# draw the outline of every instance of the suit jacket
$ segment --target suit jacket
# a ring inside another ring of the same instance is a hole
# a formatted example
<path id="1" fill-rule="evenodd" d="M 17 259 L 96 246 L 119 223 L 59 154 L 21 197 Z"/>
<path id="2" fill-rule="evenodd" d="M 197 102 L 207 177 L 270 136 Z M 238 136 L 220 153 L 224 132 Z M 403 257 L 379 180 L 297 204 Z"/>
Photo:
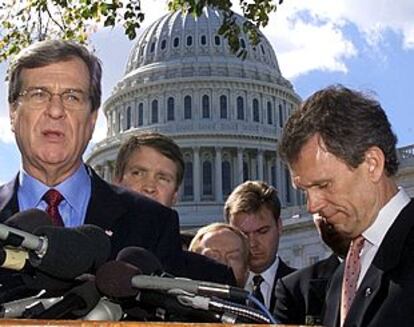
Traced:
<path id="1" fill-rule="evenodd" d="M 136 246 L 145 248 L 154 253 L 160 260 L 166 270 L 171 273 L 180 276 L 203 280 L 213 281 L 235 285 L 234 277 L 231 271 L 223 265 L 200 258 L 187 259 L 182 250 L 179 232 L 179 220 L 176 212 L 146 197 L 108 183 L 99 177 L 91 168 L 87 167 L 91 180 L 91 197 L 89 202 L 85 219 L 85 224 L 94 224 L 106 231 L 110 231 L 112 249 L 111 258 L 113 259 L 122 248 L 129 246 Z M 14 214 L 19 211 L 17 197 L 18 177 L 0 188 L 0 222 L 4 221 Z"/>
<path id="2" fill-rule="evenodd" d="M 277 282 L 277 280 L 297 270 L 293 268 L 284 263 L 282 259 L 279 256 L 279 263 L 274 282 L 272 289 L 270 302 L 269 311 L 273 312 L 275 306 L 276 300 L 275 289 Z"/>
<path id="3" fill-rule="evenodd" d="M 402 210 L 386 234 L 372 262 L 357 291 L 344 323 L 344 327 L 351 326 L 408 326 L 414 326 L 414 199 Z M 344 268 L 343 262 L 333 277 L 327 295 L 327 304 L 323 322 L 325 326 L 339 326 L 340 315 L 339 313 L 340 307 L 341 287 Z"/>
<path id="4" fill-rule="evenodd" d="M 299 270 L 278 280 L 275 291 L 276 297 L 275 309 L 273 312 L 274 316 L 282 323 L 289 324 L 321 324 L 321 318 L 322 311 L 325 301 L 327 283 L 334 273 L 340 262 L 336 255 L 332 254 L 331 256 L 312 265 Z"/>

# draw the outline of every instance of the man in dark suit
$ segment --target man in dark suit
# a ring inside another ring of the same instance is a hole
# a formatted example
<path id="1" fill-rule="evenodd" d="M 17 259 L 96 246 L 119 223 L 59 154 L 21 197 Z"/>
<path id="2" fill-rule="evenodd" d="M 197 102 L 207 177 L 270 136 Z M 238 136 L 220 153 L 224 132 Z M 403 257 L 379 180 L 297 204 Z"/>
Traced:
<path id="1" fill-rule="evenodd" d="M 393 178 L 398 169 L 398 160 L 396 150 L 396 139 L 386 115 L 379 102 L 366 94 L 338 85 L 325 88 L 310 96 L 289 119 L 284 129 L 280 145 L 280 153 L 289 166 L 293 183 L 306 193 L 309 212 L 319 215 L 340 234 L 352 240 L 345 261 L 338 268 L 331 280 L 327 294 L 323 325 L 328 326 L 414 326 L 414 265 L 412 259 L 414 255 L 414 203 L 403 189 L 397 187 Z"/>
<path id="2" fill-rule="evenodd" d="M 340 257 L 343 261 L 345 257 L 349 246 L 350 240 L 343 237 L 333 229 L 331 225 L 327 224 L 325 220 L 314 214 L 314 223 L 324 243 L 332 249 L 333 253 L 327 258 L 309 266 L 292 273 L 278 280 L 276 287 L 276 302 L 274 315 L 281 323 L 292 324 L 320 325 L 321 323 L 323 309 L 325 305 L 325 298 L 328 283 L 340 263 Z"/>
<path id="3" fill-rule="evenodd" d="M 235 188 L 226 201 L 224 209 L 224 215 L 227 222 L 236 227 L 246 234 L 248 238 L 250 255 L 249 260 L 249 275 L 245 287 L 246 290 L 252 291 L 253 295 L 266 305 L 269 310 L 273 311 L 275 303 L 275 286 L 278 279 L 294 271 L 294 269 L 285 264 L 277 254 L 278 250 L 279 240 L 282 230 L 282 224 L 280 216 L 280 202 L 278 198 L 276 189 L 260 181 L 247 181 Z"/>
<path id="4" fill-rule="evenodd" d="M 113 258 L 121 248 L 128 246 L 140 246 L 151 250 L 162 262 L 166 270 L 184 276 L 191 276 L 189 265 L 182 254 L 179 233 L 177 213 L 147 198 L 106 183 L 82 162 L 82 156 L 91 138 L 94 129 L 101 100 L 101 65 L 99 60 L 84 47 L 74 42 L 54 40 L 34 43 L 19 53 L 12 61 L 9 68 L 9 89 L 8 98 L 11 124 L 22 158 L 22 167 L 15 179 L 9 183 L 0 187 L 0 221 L 4 221 L 14 213 L 32 208 L 39 208 L 47 211 L 56 225 L 72 227 L 86 223 L 100 226 L 111 236 Z M 220 277 L 209 276 L 218 281 L 225 281 Z"/>

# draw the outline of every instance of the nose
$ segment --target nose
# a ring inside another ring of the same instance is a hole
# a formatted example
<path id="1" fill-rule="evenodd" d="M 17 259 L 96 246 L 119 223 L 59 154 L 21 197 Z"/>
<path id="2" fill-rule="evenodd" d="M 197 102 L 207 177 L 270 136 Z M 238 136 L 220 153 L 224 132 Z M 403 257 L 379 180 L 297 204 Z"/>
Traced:
<path id="1" fill-rule="evenodd" d="M 144 193 L 151 195 L 153 195 L 156 191 L 156 182 L 154 177 L 150 176 L 146 176 L 145 180 L 143 181 L 143 185 L 142 189 Z"/>
<path id="2" fill-rule="evenodd" d="M 309 213 L 314 214 L 315 214 L 321 211 L 321 210 L 324 206 L 324 202 L 323 198 L 317 191 L 309 190 L 308 189 L 307 196 L 307 209 Z"/>
<path id="3" fill-rule="evenodd" d="M 52 94 L 50 101 L 47 105 L 47 112 L 49 116 L 53 118 L 58 119 L 64 116 L 65 114 L 65 110 L 62 103 L 61 99 L 58 95 L 54 94 L 53 96 Z"/>

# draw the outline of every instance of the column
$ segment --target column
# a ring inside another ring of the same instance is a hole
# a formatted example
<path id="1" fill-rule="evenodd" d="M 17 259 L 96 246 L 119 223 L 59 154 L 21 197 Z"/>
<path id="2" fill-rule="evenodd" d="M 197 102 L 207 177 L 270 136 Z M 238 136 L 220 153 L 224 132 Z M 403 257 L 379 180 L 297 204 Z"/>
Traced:
<path id="1" fill-rule="evenodd" d="M 263 167 L 263 150 L 259 149 L 258 151 L 257 160 L 257 164 L 258 168 L 257 170 L 258 174 L 257 179 L 261 181 L 263 180 L 263 174 L 264 176 Z"/>
<path id="2" fill-rule="evenodd" d="M 194 147 L 193 150 L 194 155 L 193 166 L 193 171 L 194 183 L 193 187 L 194 193 L 194 200 L 196 203 L 200 202 L 200 192 L 201 188 L 200 177 L 200 157 L 199 152 L 200 148 L 198 147 Z"/>
<path id="3" fill-rule="evenodd" d="M 222 179 L 222 148 L 220 147 L 216 147 L 215 150 L 216 153 L 215 156 L 215 197 L 217 202 L 222 202 L 223 200 Z"/>
<path id="4" fill-rule="evenodd" d="M 272 159 L 271 157 L 266 160 L 267 177 L 266 183 L 270 185 L 271 185 L 271 180 L 272 176 L 271 169 L 272 163 Z M 279 189 L 278 190 L 279 192 Z"/>
<path id="5" fill-rule="evenodd" d="M 237 160 L 236 177 L 237 185 L 241 184 L 243 181 L 243 148 L 237 148 Z"/>

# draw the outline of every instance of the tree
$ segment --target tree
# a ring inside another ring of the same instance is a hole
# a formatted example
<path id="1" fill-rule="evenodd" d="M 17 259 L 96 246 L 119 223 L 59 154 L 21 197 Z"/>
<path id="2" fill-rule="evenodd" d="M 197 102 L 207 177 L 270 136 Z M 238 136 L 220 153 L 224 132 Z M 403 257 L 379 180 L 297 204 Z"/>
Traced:
<path id="1" fill-rule="evenodd" d="M 52 38 L 73 39 L 86 44 L 90 36 L 100 26 L 109 27 L 122 26 L 125 33 L 131 40 L 135 38 L 145 16 L 141 9 L 141 0 L 135 0 L 48 0 L 2 0 L 0 4 L 0 62 L 16 53 L 34 41 Z M 236 18 L 231 9 L 232 4 L 230 0 L 168 0 L 168 6 L 171 11 L 180 10 L 193 15 L 201 15 L 203 8 L 208 5 L 216 7 L 224 12 L 224 18 L 219 33 L 228 39 L 230 48 L 236 55 L 244 57 L 246 52 L 239 44 L 239 35 L 242 30 L 246 33 L 253 44 L 258 44 L 260 37 L 257 27 L 263 27 L 268 24 L 269 14 L 277 9 L 277 4 L 268 0 L 239 0 L 244 15 L 248 20 L 241 26 L 236 22 Z M 284 0 L 278 0 L 279 6 Z"/>

